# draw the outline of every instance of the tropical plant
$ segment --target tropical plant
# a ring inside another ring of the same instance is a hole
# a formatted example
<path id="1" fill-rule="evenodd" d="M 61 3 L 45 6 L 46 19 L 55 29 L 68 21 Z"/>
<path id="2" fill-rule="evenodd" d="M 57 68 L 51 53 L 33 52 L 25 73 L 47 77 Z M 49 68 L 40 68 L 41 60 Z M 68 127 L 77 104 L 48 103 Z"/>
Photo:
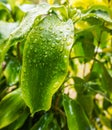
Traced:
<path id="1" fill-rule="evenodd" d="M 112 1 L 110 0 L 66 0 L 50 0 L 46 1 L 26 0 L 2 0 L 0 3 L 0 129 L 3 130 L 112 130 L 112 55 Z"/>

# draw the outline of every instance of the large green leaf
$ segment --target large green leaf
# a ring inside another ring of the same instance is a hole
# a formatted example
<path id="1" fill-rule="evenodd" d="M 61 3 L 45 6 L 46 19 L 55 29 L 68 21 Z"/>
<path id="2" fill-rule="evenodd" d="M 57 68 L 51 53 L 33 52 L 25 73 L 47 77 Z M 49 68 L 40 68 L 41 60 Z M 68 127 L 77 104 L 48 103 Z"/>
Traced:
<path id="1" fill-rule="evenodd" d="M 52 97 L 54 94 L 59 88 L 63 82 L 67 74 L 69 62 L 69 55 L 74 39 L 74 29 L 73 24 L 71 20 L 66 20 L 68 21 L 64 22 L 57 17 L 57 16 L 53 14 L 49 14 L 43 21 L 38 24 L 38 21 L 32 29 L 27 38 L 27 40 L 25 44 L 23 58 L 23 62 L 21 80 L 21 85 L 23 96 L 24 99 L 26 103 L 30 108 L 31 113 L 33 113 L 33 114 L 37 111 L 43 110 L 47 110 L 51 107 L 51 103 Z"/>
<path id="2" fill-rule="evenodd" d="M 60 11 L 60 17 L 62 13 L 63 18 L 64 16 L 66 20 L 67 16 L 68 18 L 66 8 L 63 6 L 51 6 L 46 3 L 43 4 L 40 4 L 38 5 L 34 8 L 27 12 L 26 15 L 20 24 L 20 26 L 19 27 L 15 29 L 13 33 L 12 34 L 10 30 L 10 36 L 8 40 L 3 47 L 1 52 L 0 53 L 0 58 L 1 56 L 0 63 L 0 72 L 1 70 L 1 64 L 3 61 L 4 57 L 6 53 L 10 48 L 12 46 L 18 42 L 21 42 L 26 40 L 26 36 L 27 36 L 29 32 L 35 24 L 35 20 L 36 22 L 36 24 L 40 22 L 49 12 L 50 10 L 52 13 L 52 9 L 53 10 L 59 13 Z M 21 14 L 17 14 L 20 15 L 21 15 Z M 18 6 L 17 8 L 19 8 Z M 21 11 L 19 12 L 21 13 Z M 22 15 L 24 15 L 23 13 Z"/>
<path id="3" fill-rule="evenodd" d="M 16 120 L 22 115 L 20 114 L 23 114 L 26 107 L 26 106 L 21 96 L 21 91 L 22 90 L 19 89 L 15 90 L 4 97 L 0 103 L 0 128 L 2 128 L 10 124 Z"/>
<path id="4" fill-rule="evenodd" d="M 67 121 L 69 130 L 90 130 L 90 128 L 91 128 L 87 117 L 84 112 L 84 111 L 80 105 L 77 101 L 69 98 L 68 96 L 64 95 L 63 100 L 63 104 L 65 112 L 67 117 Z"/>

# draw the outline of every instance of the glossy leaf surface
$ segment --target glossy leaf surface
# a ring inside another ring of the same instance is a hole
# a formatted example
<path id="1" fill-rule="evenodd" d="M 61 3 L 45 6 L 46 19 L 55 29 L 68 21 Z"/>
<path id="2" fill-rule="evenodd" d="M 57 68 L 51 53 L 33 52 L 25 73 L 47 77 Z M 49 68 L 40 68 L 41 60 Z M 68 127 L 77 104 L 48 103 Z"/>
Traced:
<path id="1" fill-rule="evenodd" d="M 21 91 L 22 90 L 19 89 L 15 90 L 4 97 L 0 103 L 0 128 L 2 128 L 10 124 L 20 117 L 21 114 L 23 113 L 26 106 L 21 96 Z"/>
<path id="2" fill-rule="evenodd" d="M 42 21 L 38 24 L 35 23 L 35 25 L 29 34 L 26 41 L 24 51 L 23 59 L 23 63 L 21 79 L 21 86 L 22 90 L 23 98 L 28 106 L 30 107 L 31 113 L 42 110 L 48 110 L 50 107 L 53 94 L 55 93 L 63 82 L 66 76 L 68 68 L 69 60 L 69 53 L 72 46 L 74 40 L 73 38 L 74 34 L 73 29 L 73 25 L 71 19 L 66 22 L 62 22 L 57 16 L 53 15 L 49 15 Z"/>
<path id="3" fill-rule="evenodd" d="M 86 130 L 90 130 L 90 125 L 88 120 L 82 108 L 79 103 L 75 100 L 68 98 L 70 97 L 64 96 L 63 101 L 64 109 L 67 117 L 67 121 L 69 130 L 83 130 L 81 129 Z"/>

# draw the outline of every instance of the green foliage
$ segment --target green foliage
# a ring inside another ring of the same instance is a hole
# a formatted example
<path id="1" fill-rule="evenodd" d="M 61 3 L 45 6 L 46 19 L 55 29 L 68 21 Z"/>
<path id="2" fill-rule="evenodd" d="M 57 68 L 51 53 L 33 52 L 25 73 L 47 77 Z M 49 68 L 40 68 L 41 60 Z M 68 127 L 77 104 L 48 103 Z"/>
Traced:
<path id="1" fill-rule="evenodd" d="M 21 81 L 21 85 L 23 96 L 24 99 L 26 103 L 30 108 L 32 115 L 35 112 L 42 110 L 48 110 L 51 106 L 51 101 L 52 97 L 54 94 L 56 92 L 63 82 L 67 74 L 69 55 L 70 50 L 73 43 L 73 38 L 74 36 L 73 25 L 70 19 L 66 22 L 62 22 L 54 15 L 50 14 L 50 16 L 48 16 L 42 21 L 38 23 L 38 22 L 34 25 L 32 29 L 29 33 L 27 37 L 27 41 L 25 43 L 23 54 L 23 61 L 22 70 Z"/>
<path id="2" fill-rule="evenodd" d="M 66 0 L 49 0 L 44 3 L 39 3 L 39 1 L 31 0 L 33 1 L 25 0 L 2 0 L 0 3 L 0 129 L 5 130 L 49 130 L 108 130 L 112 129 L 111 121 L 112 115 L 112 37 L 112 0 L 101 0 L 103 1 L 95 0 L 79 0 L 72 1 Z"/>

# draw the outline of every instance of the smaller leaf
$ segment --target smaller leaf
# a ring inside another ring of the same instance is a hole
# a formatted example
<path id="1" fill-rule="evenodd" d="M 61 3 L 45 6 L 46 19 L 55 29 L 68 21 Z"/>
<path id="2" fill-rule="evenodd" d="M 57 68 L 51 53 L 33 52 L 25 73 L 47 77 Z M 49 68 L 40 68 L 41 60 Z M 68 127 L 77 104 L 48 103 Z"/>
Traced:
<path id="1" fill-rule="evenodd" d="M 77 96 L 77 100 L 78 100 L 85 111 L 85 112 L 89 118 L 90 119 L 92 115 L 94 105 L 93 101 L 93 97 L 92 94 L 84 95 L 85 94 L 81 95 L 81 94 Z"/>
<path id="2" fill-rule="evenodd" d="M 26 106 L 21 96 L 21 91 L 22 90 L 18 89 L 16 90 L 15 90 L 4 97 L 0 103 L 0 128 L 1 128 L 5 127 L 13 122 L 18 119 L 21 115 L 22 114 L 24 113 L 24 110 Z"/>
<path id="3" fill-rule="evenodd" d="M 7 8 L 6 4 L 5 4 L 1 2 L 0 3 L 0 20 L 7 21 L 12 20 L 11 16 L 11 12 L 9 8 Z"/>
<path id="4" fill-rule="evenodd" d="M 55 118 L 50 122 L 50 123 L 47 130 L 61 130 L 61 129 L 57 122 Z"/>
<path id="5" fill-rule="evenodd" d="M 77 39 L 76 40 L 76 44 L 75 42 L 74 48 L 75 56 L 82 56 L 86 57 L 85 61 L 86 61 L 90 60 L 93 56 L 94 55 L 94 51 L 95 47 L 93 43 L 94 40 L 93 35 L 90 31 L 83 31 L 79 34 L 77 35 L 79 35 Z M 82 61 L 82 60 L 83 59 L 79 60 Z"/>
<path id="6" fill-rule="evenodd" d="M 83 109 L 82 108 L 79 103 L 75 100 L 70 99 L 68 96 L 64 95 L 63 100 L 63 104 L 65 112 L 67 117 L 67 121 L 69 130 L 90 130 L 90 124 L 87 117 L 86 116 Z"/>
<path id="7" fill-rule="evenodd" d="M 5 130 L 17 130 L 23 125 L 29 114 L 30 113 L 26 110 L 28 109 L 25 109 L 24 113 L 20 115 L 20 117 L 12 123 L 6 127 L 2 129 Z"/>
<path id="8" fill-rule="evenodd" d="M 91 24 L 98 24 L 96 25 L 100 24 L 99 25 L 103 24 L 103 22 L 110 23 L 112 24 L 111 13 L 110 9 L 108 7 L 101 5 L 92 5 L 94 6 L 90 6 L 92 7 L 90 8 L 84 12 L 83 13 L 85 14 L 82 14 L 82 19 L 87 21 Z"/>
<path id="9" fill-rule="evenodd" d="M 6 22 L 0 21 L 0 50 L 1 52 L 3 48 L 1 48 L 1 44 L 8 38 L 9 38 L 10 34 L 18 25 L 18 23 L 16 22 L 10 23 L 12 22 L 8 23 L 10 22 Z"/>
<path id="10" fill-rule="evenodd" d="M 85 81 L 79 77 L 74 77 L 74 82 L 75 82 L 74 86 L 76 90 L 79 94 L 83 93 L 83 92 L 85 89 Z"/>
<path id="11" fill-rule="evenodd" d="M 65 6 L 61 5 L 62 6 L 58 6 L 54 5 L 56 6 L 52 6 L 50 10 L 56 11 L 54 12 L 57 13 L 58 17 L 63 18 L 61 19 L 67 20 L 68 18 L 68 12 Z"/>
<path id="12" fill-rule="evenodd" d="M 102 48 L 106 48 L 107 46 L 107 45 L 109 38 L 109 34 L 105 31 L 103 31 L 101 37 L 101 42 L 100 47 Z"/>
<path id="13" fill-rule="evenodd" d="M 38 123 L 35 123 L 33 127 L 32 126 L 31 130 L 47 130 L 48 126 L 53 119 L 53 114 L 51 113 L 47 113 L 45 114 L 41 117 L 39 121 L 36 122 Z"/>
<path id="14" fill-rule="evenodd" d="M 93 67 L 92 72 L 97 73 L 98 78 L 99 77 L 101 84 L 102 90 L 103 88 L 106 92 L 111 93 L 112 91 L 112 86 L 111 88 L 112 82 L 112 78 L 108 72 L 107 70 L 102 63 L 98 62 L 95 62 Z"/>
<path id="15" fill-rule="evenodd" d="M 102 125 L 103 125 L 107 127 L 109 128 L 107 129 L 112 129 L 112 125 L 111 118 L 110 120 L 107 116 L 99 114 L 101 115 L 99 115 Z"/>
<path id="16" fill-rule="evenodd" d="M 19 76 L 20 66 L 18 62 L 16 60 L 12 61 L 10 60 L 4 71 L 4 74 L 7 80 L 8 85 L 11 85 L 9 86 L 16 84 L 19 80 Z M 12 72 L 13 72 L 13 73 L 12 74 Z"/>

